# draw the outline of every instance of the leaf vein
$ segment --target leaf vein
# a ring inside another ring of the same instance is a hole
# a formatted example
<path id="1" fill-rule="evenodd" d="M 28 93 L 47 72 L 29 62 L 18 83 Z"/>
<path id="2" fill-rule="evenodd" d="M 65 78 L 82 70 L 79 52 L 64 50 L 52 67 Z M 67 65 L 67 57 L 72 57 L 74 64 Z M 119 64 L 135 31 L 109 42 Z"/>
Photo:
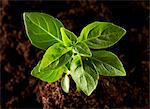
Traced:
<path id="1" fill-rule="evenodd" d="M 28 17 L 28 18 L 32 23 L 40 28 L 49 35 L 53 37 L 55 39 L 60 42 L 62 42 L 62 41 L 47 31 L 42 27 L 39 25 L 38 25 L 34 22 Z"/>

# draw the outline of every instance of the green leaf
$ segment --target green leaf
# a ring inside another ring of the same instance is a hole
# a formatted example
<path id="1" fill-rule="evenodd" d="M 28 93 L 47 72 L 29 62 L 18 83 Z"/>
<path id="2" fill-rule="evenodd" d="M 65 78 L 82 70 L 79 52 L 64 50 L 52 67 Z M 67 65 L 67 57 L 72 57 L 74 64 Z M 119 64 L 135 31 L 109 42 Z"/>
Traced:
<path id="1" fill-rule="evenodd" d="M 96 88 L 98 81 L 98 77 L 99 77 L 93 66 L 86 63 L 85 62 L 84 67 L 81 60 L 81 57 L 78 55 L 74 56 L 74 57 L 71 64 L 71 73 L 70 73 L 77 86 L 87 95 L 89 96 L 94 90 Z"/>
<path id="2" fill-rule="evenodd" d="M 62 79 L 61 84 L 61 86 L 64 92 L 68 93 L 69 92 L 70 82 L 68 75 L 64 75 L 66 76 Z"/>
<path id="3" fill-rule="evenodd" d="M 59 61 L 56 67 L 55 68 L 55 69 L 60 67 L 68 63 L 72 58 L 72 51 L 70 51 L 68 52 L 63 55 L 58 59 Z"/>
<path id="4" fill-rule="evenodd" d="M 22 14 L 24 15 L 23 16 L 25 27 L 26 32 L 28 37 L 33 45 L 37 47 L 42 49 L 46 49 L 50 46 L 57 42 L 62 42 L 61 39 L 61 37 L 60 28 L 63 27 L 63 24 L 57 19 L 47 14 L 36 12 L 26 12 Z"/>
<path id="5" fill-rule="evenodd" d="M 77 36 L 72 32 L 68 30 L 63 27 L 61 27 L 60 32 L 61 30 L 62 39 L 65 45 L 67 46 L 71 46 L 75 45 L 75 44 L 77 41 Z"/>
<path id="6" fill-rule="evenodd" d="M 82 30 L 79 38 L 78 39 L 79 42 L 83 41 L 84 42 L 91 48 L 96 49 L 101 49 L 109 47 L 115 44 L 116 43 L 125 35 L 126 31 L 126 30 L 112 23 L 106 22 L 100 22 L 96 21 L 92 23 L 83 28 L 83 30 Z"/>
<path id="7" fill-rule="evenodd" d="M 60 58 L 48 65 L 48 69 L 49 68 L 53 69 L 51 70 L 56 69 L 68 63 L 72 58 L 72 51 L 70 51 L 66 53 L 61 56 Z"/>
<path id="8" fill-rule="evenodd" d="M 39 69 L 40 70 L 45 68 L 49 66 L 47 65 L 49 65 L 53 62 L 60 58 L 61 56 L 71 50 L 67 48 L 61 43 L 57 43 L 53 45 L 47 49 L 42 59 Z"/>
<path id="9" fill-rule="evenodd" d="M 92 56 L 92 54 L 88 46 L 83 42 L 80 42 L 76 44 L 74 50 L 75 52 L 80 54 L 81 56 L 90 57 Z"/>
<path id="10" fill-rule="evenodd" d="M 39 71 L 39 67 L 41 62 L 40 60 L 38 64 L 37 65 L 37 67 L 36 65 L 32 71 L 31 70 L 31 75 L 37 78 L 38 78 L 43 81 L 48 82 L 54 82 L 60 79 L 62 76 L 64 69 L 64 67 L 63 66 L 57 69 L 53 69 L 52 71 L 52 69 L 47 67 L 48 68 L 41 71 Z"/>
<path id="11" fill-rule="evenodd" d="M 126 73 L 123 66 L 121 62 L 117 56 L 111 52 L 102 50 L 103 51 L 96 51 L 92 52 L 93 55 L 92 60 L 95 67 L 97 71 L 100 75 L 107 76 L 126 76 Z"/>

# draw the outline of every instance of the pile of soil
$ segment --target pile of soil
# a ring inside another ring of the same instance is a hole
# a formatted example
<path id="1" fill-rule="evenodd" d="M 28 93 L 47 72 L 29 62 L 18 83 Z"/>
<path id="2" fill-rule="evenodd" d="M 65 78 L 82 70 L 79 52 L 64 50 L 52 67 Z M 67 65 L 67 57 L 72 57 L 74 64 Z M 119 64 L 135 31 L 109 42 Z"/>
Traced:
<path id="1" fill-rule="evenodd" d="M 148 20 L 148 13 L 150 9 L 148 1 L 146 2 L 139 1 L 133 2 L 109 2 L 87 1 L 42 1 L 6 1 L 2 1 L 1 17 L 0 46 L 1 79 L 1 87 L 0 85 L 1 93 L 1 108 L 40 108 L 44 107 L 45 109 L 54 108 L 121 108 L 125 107 L 138 108 L 150 108 L 149 99 L 149 69 L 150 65 L 149 58 L 149 50 L 150 46 L 149 41 Z M 109 21 L 114 23 L 123 27 L 127 30 L 127 34 L 118 43 L 107 49 L 118 55 L 122 62 L 125 68 L 127 73 L 127 77 L 108 77 L 100 76 L 99 83 L 96 89 L 91 96 L 87 96 L 83 93 L 77 93 L 75 87 L 74 81 L 71 81 L 71 88 L 69 94 L 63 92 L 60 86 L 60 81 L 53 83 L 49 83 L 43 82 L 38 79 L 31 76 L 30 72 L 37 63 L 42 57 L 44 53 L 44 51 L 37 48 L 32 45 L 26 36 L 22 17 L 22 13 L 27 11 L 31 11 L 43 12 L 54 16 L 61 20 L 66 27 L 73 32 L 78 35 L 84 26 L 96 20 L 101 21 Z"/>

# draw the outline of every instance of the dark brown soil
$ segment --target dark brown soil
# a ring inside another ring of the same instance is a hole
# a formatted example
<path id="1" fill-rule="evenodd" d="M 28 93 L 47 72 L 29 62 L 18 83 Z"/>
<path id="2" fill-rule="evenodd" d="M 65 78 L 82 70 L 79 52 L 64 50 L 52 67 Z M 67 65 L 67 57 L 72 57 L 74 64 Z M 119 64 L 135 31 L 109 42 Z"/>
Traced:
<path id="1" fill-rule="evenodd" d="M 0 33 L 0 52 L 1 74 L 1 83 L 0 87 L 1 91 L 0 97 L 1 105 L 0 103 L 1 108 L 43 108 L 47 109 L 52 108 L 97 108 L 135 108 L 146 109 L 150 108 L 149 95 L 149 76 L 150 66 L 149 55 L 150 51 L 149 36 L 149 29 L 148 25 L 149 21 L 149 15 L 148 13 L 150 9 L 148 1 L 143 2 L 141 1 L 127 2 L 111 1 L 99 2 L 94 0 L 88 1 L 68 1 L 70 0 L 62 1 L 41 1 L 43 0 L 35 1 L 8 1 L 3 0 L 2 5 L 0 21 L 1 30 Z M 42 57 L 44 51 L 41 50 L 32 46 L 25 33 L 22 17 L 22 13 L 26 11 L 33 11 L 44 12 L 52 15 L 56 17 L 62 21 L 67 28 L 71 30 L 78 35 L 84 26 L 96 20 L 101 21 L 109 21 L 119 25 L 123 27 L 127 30 L 127 34 L 119 43 L 107 49 L 117 54 L 123 63 L 127 73 L 127 77 L 107 77 L 101 76 L 99 82 L 97 89 L 89 97 L 82 93 L 76 93 L 75 85 L 73 81 L 71 81 L 71 89 L 68 95 L 63 92 L 60 86 L 60 81 L 53 83 L 46 83 L 39 80 L 31 76 L 30 72 L 32 69 Z"/>

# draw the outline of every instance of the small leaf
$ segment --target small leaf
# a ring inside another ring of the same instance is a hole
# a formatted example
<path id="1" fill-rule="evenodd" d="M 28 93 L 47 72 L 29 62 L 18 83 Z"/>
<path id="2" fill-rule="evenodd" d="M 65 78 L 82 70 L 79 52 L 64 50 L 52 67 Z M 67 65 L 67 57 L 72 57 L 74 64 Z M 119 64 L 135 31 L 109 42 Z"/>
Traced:
<path id="1" fill-rule="evenodd" d="M 69 92 L 70 82 L 68 75 L 64 75 L 66 76 L 62 79 L 61 84 L 61 86 L 64 92 L 68 93 Z"/>
<path id="2" fill-rule="evenodd" d="M 61 31 L 62 39 L 65 45 L 68 46 L 73 46 L 77 41 L 77 36 L 72 32 L 68 30 L 63 27 L 59 30 Z"/>
<path id="3" fill-rule="evenodd" d="M 75 50 L 75 52 L 80 54 L 81 56 L 90 57 L 92 56 L 92 54 L 88 46 L 83 42 L 78 42 L 80 43 L 77 43 L 74 50 Z"/>
<path id="4" fill-rule="evenodd" d="M 94 90 L 96 88 L 98 81 L 98 75 L 94 68 L 95 67 L 91 67 L 92 65 L 93 64 L 89 65 L 86 62 L 83 67 L 81 59 L 82 58 L 78 55 L 77 55 L 75 56 L 74 57 L 72 61 L 71 68 L 71 75 L 76 84 L 85 94 L 89 96 Z"/>
<path id="5" fill-rule="evenodd" d="M 68 52 L 63 55 L 58 59 L 59 61 L 59 62 L 55 68 L 55 69 L 60 67 L 66 64 L 71 60 L 72 56 L 72 51 L 70 51 Z"/>
<path id="6" fill-rule="evenodd" d="M 60 58 L 61 56 L 69 51 L 69 49 L 65 47 L 62 43 L 57 43 L 47 49 L 42 59 L 39 69 L 40 70 L 45 68 L 49 66 L 47 65 L 49 65 L 53 62 Z"/>
<path id="7" fill-rule="evenodd" d="M 96 21 L 92 23 L 83 28 L 83 30 L 82 30 L 79 38 L 78 39 L 79 42 L 81 42 L 81 41 L 86 43 L 89 47 L 90 48 L 97 49 L 101 49 L 109 47 L 115 44 L 116 43 L 125 35 L 126 31 L 126 30 L 112 23 L 106 22 L 100 22 Z"/>
<path id="8" fill-rule="evenodd" d="M 92 52 L 93 55 L 92 60 L 95 67 L 97 71 L 100 75 L 107 76 L 126 76 L 126 73 L 123 66 L 121 62 L 117 56 L 111 52 L 102 50 L 103 51 L 96 51 Z"/>
<path id="9" fill-rule="evenodd" d="M 57 60 L 48 65 L 48 68 L 53 70 L 54 69 L 57 67 L 58 67 L 59 61 L 59 59 L 57 59 Z M 44 69 L 46 69 L 45 67 Z M 41 70 L 41 69 L 40 68 L 40 70 Z"/>
<path id="10" fill-rule="evenodd" d="M 42 49 L 46 49 L 52 45 L 57 42 L 62 42 L 61 39 L 61 37 L 60 28 L 63 27 L 63 24 L 57 19 L 47 14 L 36 12 L 26 12 L 22 14 L 24 15 L 23 16 L 25 27 L 26 32 L 28 37 L 33 45 L 37 47 Z"/>
<path id="11" fill-rule="evenodd" d="M 51 70 L 56 69 L 66 64 L 71 60 L 72 56 L 72 51 L 70 51 L 66 53 L 61 56 L 60 58 L 48 65 L 48 69 L 49 68 L 53 69 Z M 46 69 L 45 67 L 44 69 Z"/>
<path id="12" fill-rule="evenodd" d="M 52 69 L 47 67 L 48 68 L 41 71 L 39 71 L 39 68 L 41 61 L 37 64 L 37 67 L 36 65 L 32 71 L 31 70 L 31 75 L 37 78 L 38 78 L 43 81 L 48 82 L 54 82 L 60 79 L 63 73 L 64 69 L 64 67 L 63 66 L 57 69 L 53 69 L 52 71 Z"/>

